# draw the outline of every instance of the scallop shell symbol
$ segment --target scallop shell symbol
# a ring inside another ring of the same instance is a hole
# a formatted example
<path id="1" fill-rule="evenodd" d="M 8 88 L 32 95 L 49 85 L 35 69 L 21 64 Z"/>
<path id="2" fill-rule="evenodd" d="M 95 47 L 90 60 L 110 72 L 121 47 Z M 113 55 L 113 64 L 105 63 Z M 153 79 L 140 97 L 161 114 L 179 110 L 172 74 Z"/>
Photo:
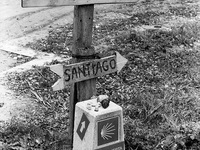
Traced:
<path id="1" fill-rule="evenodd" d="M 104 125 L 101 131 L 101 137 L 105 140 L 107 140 L 113 137 L 111 136 L 115 133 L 112 132 L 116 130 L 115 129 L 114 127 L 115 127 L 111 122 L 110 124 L 108 123 L 105 125 Z"/>

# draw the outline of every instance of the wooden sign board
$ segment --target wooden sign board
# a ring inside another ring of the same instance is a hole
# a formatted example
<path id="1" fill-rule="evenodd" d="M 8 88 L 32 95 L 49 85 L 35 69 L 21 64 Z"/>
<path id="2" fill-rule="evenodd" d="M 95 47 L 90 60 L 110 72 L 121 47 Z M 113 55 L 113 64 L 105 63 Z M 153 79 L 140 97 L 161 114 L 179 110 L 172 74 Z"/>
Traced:
<path id="1" fill-rule="evenodd" d="M 58 6 L 66 6 L 81 5 L 98 4 L 109 4 L 126 3 L 135 3 L 140 1 L 142 0 L 22 0 L 22 7 L 41 7 Z"/>
<path id="2" fill-rule="evenodd" d="M 93 78 L 99 77 L 104 75 L 119 71 L 121 70 L 126 63 L 127 61 L 127 59 L 122 56 L 117 52 L 116 51 L 116 55 L 114 55 L 100 59 L 96 59 L 91 61 L 87 61 L 79 63 L 68 65 L 67 66 L 59 64 L 51 66 L 50 69 L 61 77 L 52 87 L 54 91 L 64 89 L 65 86 L 69 84 L 86 80 Z"/>

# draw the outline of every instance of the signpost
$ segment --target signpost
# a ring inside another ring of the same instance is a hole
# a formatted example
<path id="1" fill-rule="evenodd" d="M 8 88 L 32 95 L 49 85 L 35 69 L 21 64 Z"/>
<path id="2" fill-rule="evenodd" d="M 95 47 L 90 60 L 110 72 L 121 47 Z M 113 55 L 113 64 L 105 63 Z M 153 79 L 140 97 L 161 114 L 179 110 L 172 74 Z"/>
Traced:
<path id="1" fill-rule="evenodd" d="M 92 57 L 91 56 L 95 55 L 95 50 L 92 46 L 92 36 L 93 22 L 94 8 L 94 4 L 90 4 L 92 5 L 83 5 L 79 6 L 79 5 L 74 6 L 74 14 L 73 35 L 73 43 L 72 50 L 73 62 L 76 63 L 84 61 L 88 60 L 84 58 L 88 57 L 91 61 Z M 73 144 L 73 138 L 74 122 L 75 104 L 78 102 L 88 99 L 94 95 L 96 95 L 96 80 L 97 79 L 94 78 L 86 80 L 72 84 L 71 83 L 70 96 L 70 128 L 69 133 L 71 141 L 71 147 Z"/>
<path id="2" fill-rule="evenodd" d="M 127 59 L 122 56 L 117 52 L 116 51 L 116 55 L 114 55 L 100 59 L 96 59 L 89 61 L 82 62 L 69 65 L 62 65 L 60 64 L 51 66 L 50 69 L 61 77 L 52 87 L 54 91 L 64 89 L 66 85 L 86 80 L 93 78 L 99 77 L 101 76 L 115 72 L 120 72 L 120 71 L 126 63 L 127 61 Z"/>
<path id="3" fill-rule="evenodd" d="M 109 4 L 118 3 L 132 3 L 137 2 L 142 0 L 22 0 L 22 7 L 43 7 L 56 6 L 73 5 L 80 5 L 97 4 L 107 4 L 111 3 Z"/>
<path id="4" fill-rule="evenodd" d="M 118 53 L 115 55 L 103 58 L 98 60 L 94 59 L 95 50 L 92 46 L 92 34 L 93 24 L 94 4 L 105 4 L 128 3 L 135 3 L 140 2 L 145 0 L 21 0 L 22 7 L 46 7 L 53 6 L 51 7 L 69 5 L 74 5 L 74 14 L 73 35 L 73 39 L 72 54 L 73 60 L 71 61 L 75 64 L 69 65 L 57 65 L 50 67 L 52 71 L 58 74 L 62 78 L 53 85 L 53 90 L 60 90 L 64 88 L 67 84 L 71 84 L 70 99 L 70 128 L 69 135 L 70 133 L 71 143 L 73 140 L 74 119 L 75 107 L 75 103 L 86 100 L 90 98 L 94 95 L 96 95 L 96 77 L 102 76 L 113 72 L 120 71 L 122 67 L 126 64 L 127 60 Z M 83 114 L 83 121 L 80 122 L 78 131 L 80 137 L 84 136 L 87 129 L 87 118 L 86 120 Z M 113 138 L 110 138 L 104 134 L 103 139 L 113 140 Z M 116 143 L 115 145 L 121 145 L 120 143 Z M 102 136 L 104 131 L 102 130 Z M 113 127 L 116 128 L 116 126 Z"/>

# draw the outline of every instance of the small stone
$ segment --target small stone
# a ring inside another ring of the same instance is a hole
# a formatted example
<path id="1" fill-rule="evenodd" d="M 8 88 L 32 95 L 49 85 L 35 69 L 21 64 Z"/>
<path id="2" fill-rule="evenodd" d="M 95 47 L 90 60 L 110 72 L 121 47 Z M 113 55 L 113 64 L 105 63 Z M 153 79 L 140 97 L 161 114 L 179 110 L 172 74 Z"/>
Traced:
<path id="1" fill-rule="evenodd" d="M 98 102 L 98 107 L 101 107 L 102 106 L 100 102 Z"/>
<path id="2" fill-rule="evenodd" d="M 101 101 L 101 104 L 104 109 L 105 109 L 109 106 L 110 100 L 109 99 L 105 99 Z"/>
<path id="3" fill-rule="evenodd" d="M 99 110 L 99 106 L 97 105 L 96 104 L 94 111 L 98 112 Z"/>
<path id="4" fill-rule="evenodd" d="M 87 103 L 87 107 L 85 107 L 89 110 L 91 110 L 92 106 L 91 107 L 91 103 Z"/>
<path id="5" fill-rule="evenodd" d="M 92 103 L 91 106 L 93 107 L 97 106 L 96 105 Z"/>

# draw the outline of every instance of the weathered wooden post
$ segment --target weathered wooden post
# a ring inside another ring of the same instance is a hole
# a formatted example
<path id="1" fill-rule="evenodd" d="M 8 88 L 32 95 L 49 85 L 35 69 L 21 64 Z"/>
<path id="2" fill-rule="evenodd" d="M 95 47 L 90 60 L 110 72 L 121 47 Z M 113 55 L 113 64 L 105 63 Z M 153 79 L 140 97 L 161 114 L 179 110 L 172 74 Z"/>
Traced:
<path id="1" fill-rule="evenodd" d="M 92 4 L 90 5 L 86 5 L 74 6 L 74 22 L 73 27 L 74 25 L 73 32 L 73 40 L 72 55 L 74 63 L 84 61 L 90 59 L 96 59 L 94 58 L 95 54 L 95 50 L 92 46 L 92 35 L 93 21 L 94 5 Z M 70 118 L 74 118 L 75 105 L 76 103 L 90 98 L 94 95 L 96 95 L 96 79 L 94 78 L 92 79 L 86 80 L 81 82 L 75 83 L 71 85 L 70 102 Z M 73 140 L 74 119 L 70 119 L 70 136 L 72 142 Z"/>

